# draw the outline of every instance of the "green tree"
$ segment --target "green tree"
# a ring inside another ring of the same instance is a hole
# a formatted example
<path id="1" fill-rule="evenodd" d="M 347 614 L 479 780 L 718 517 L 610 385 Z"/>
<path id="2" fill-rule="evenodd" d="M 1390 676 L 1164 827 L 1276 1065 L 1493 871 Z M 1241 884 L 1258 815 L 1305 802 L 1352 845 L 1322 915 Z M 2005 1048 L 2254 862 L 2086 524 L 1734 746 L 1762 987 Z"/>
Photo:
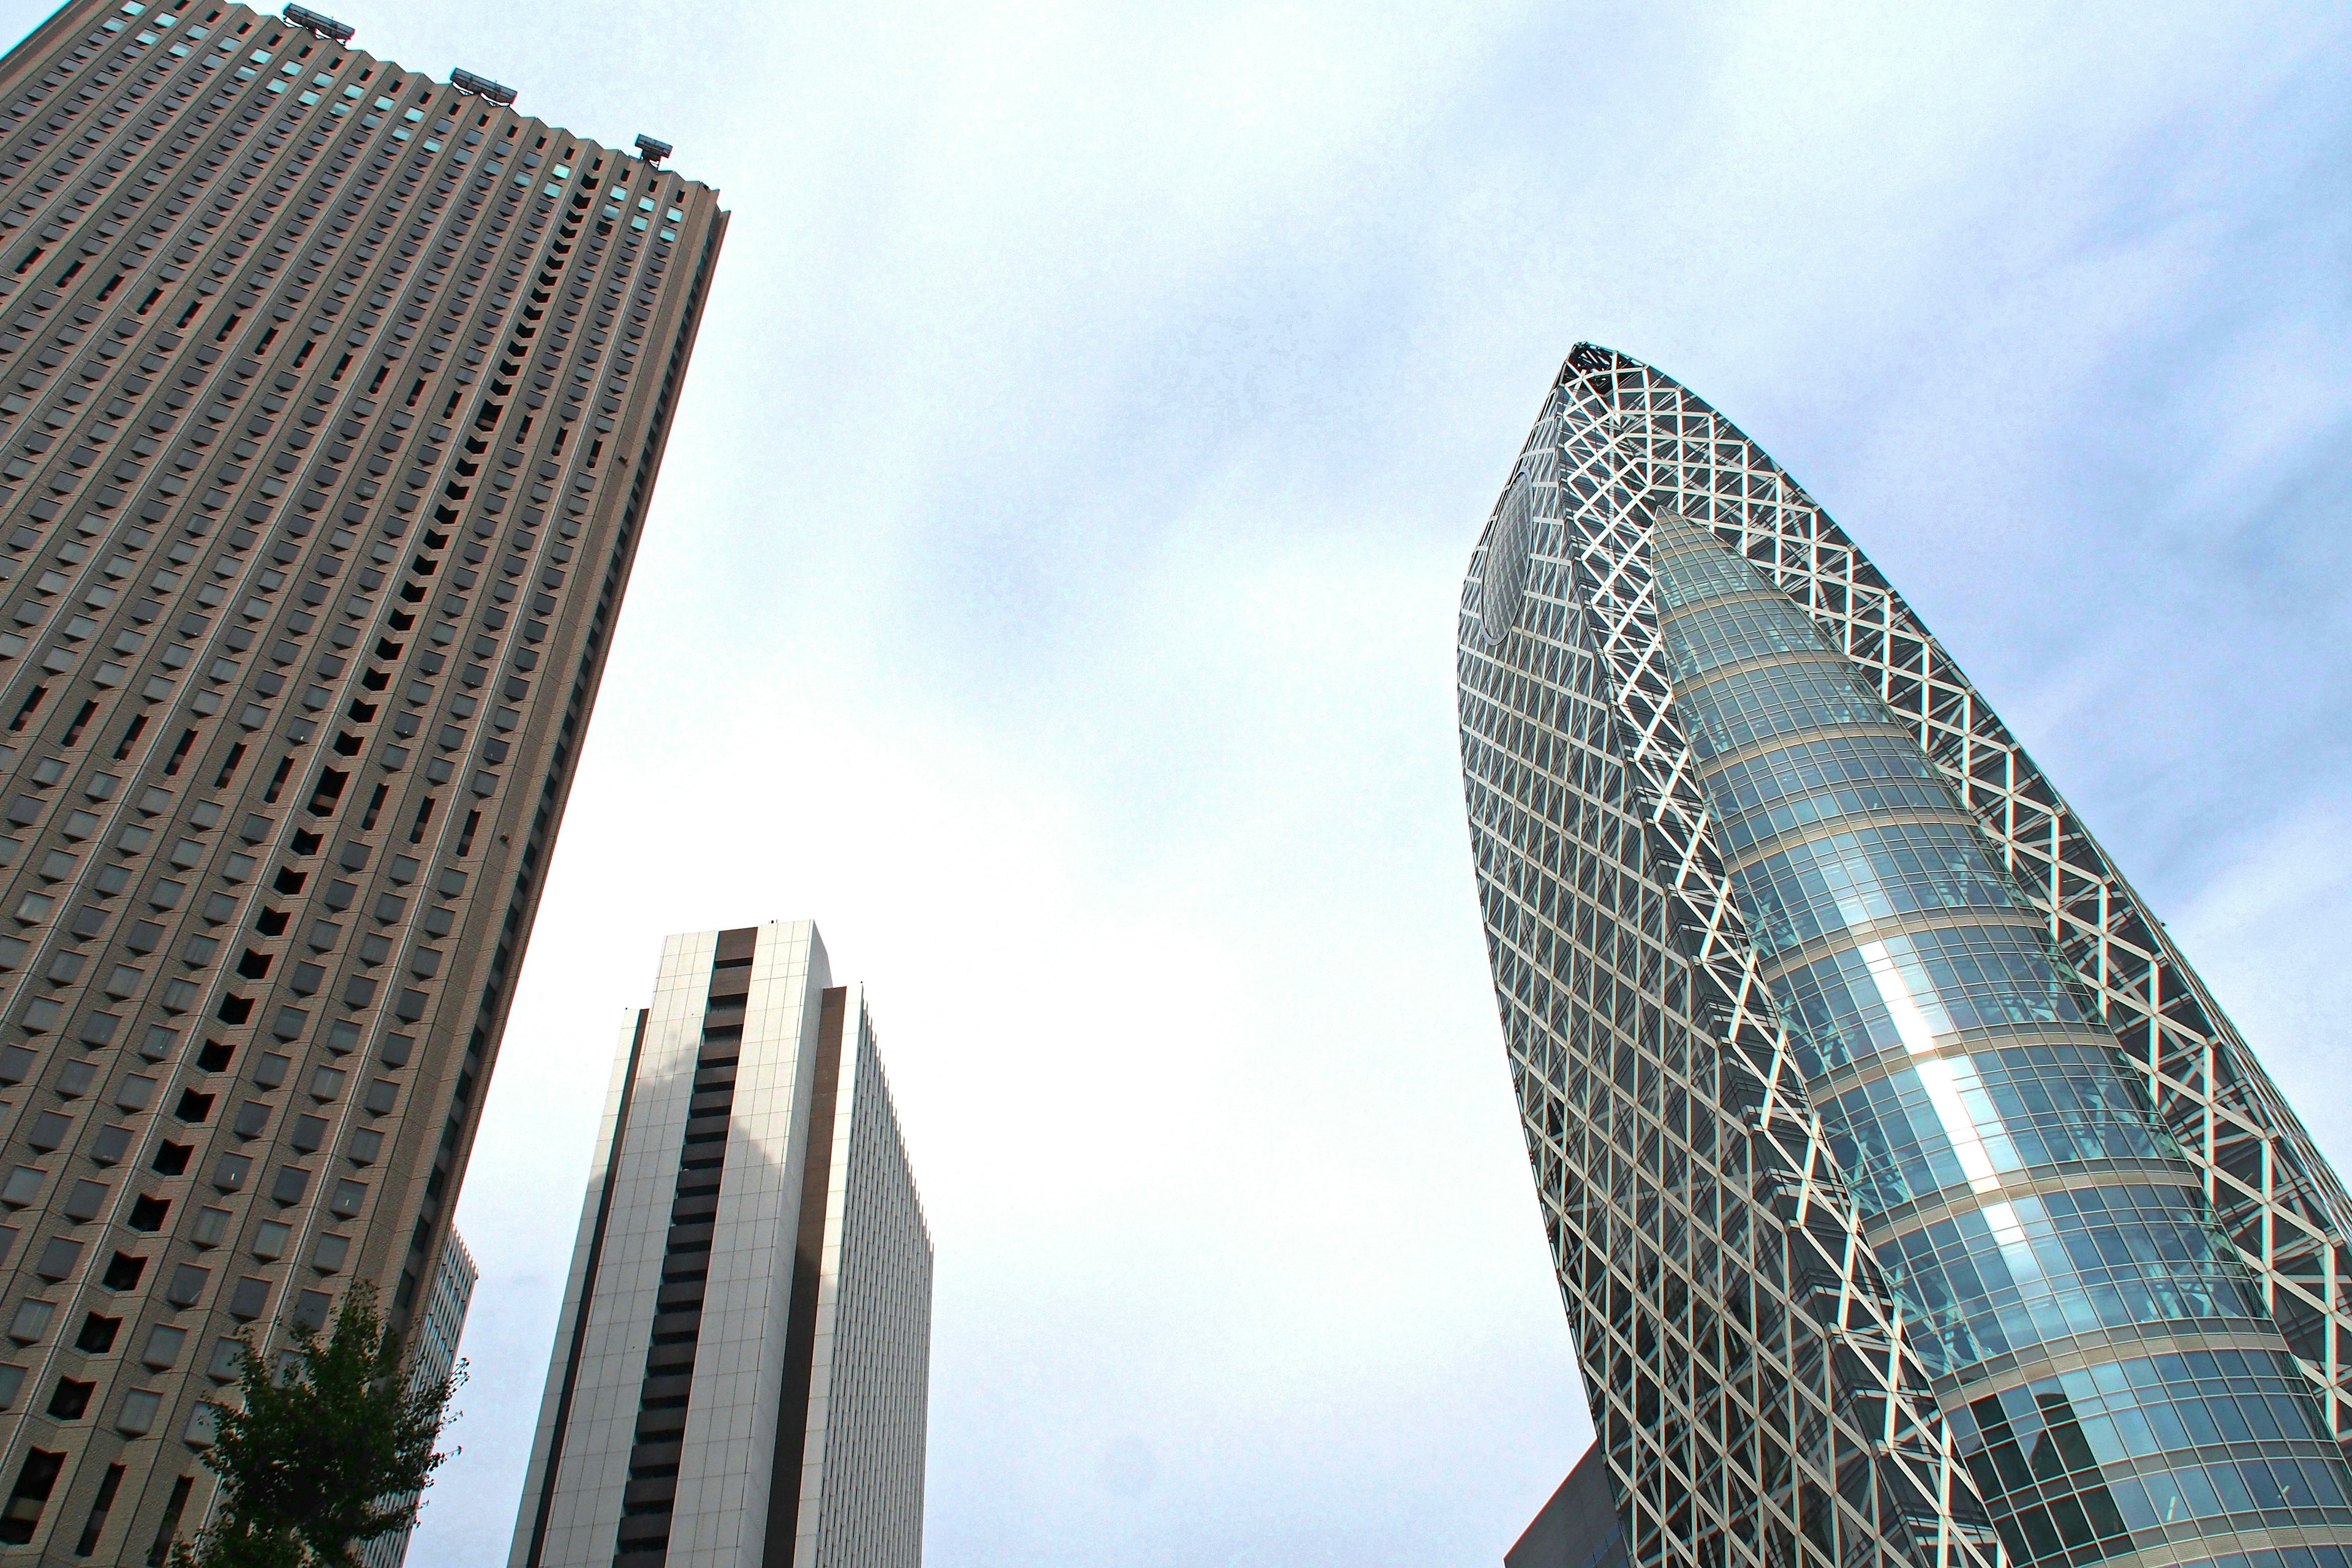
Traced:
<path id="1" fill-rule="evenodd" d="M 283 1368 L 275 1368 L 247 1342 L 241 1363 L 241 1407 L 219 1405 L 215 1442 L 203 1461 L 219 1479 L 221 1494 L 214 1517 L 193 1543 L 178 1543 L 172 1557 L 176 1568 L 357 1568 L 359 1545 L 415 1522 L 419 1494 L 449 1455 L 435 1447 L 464 1366 L 436 1381 L 404 1374 L 400 1340 L 383 1324 L 371 1287 L 362 1284 L 348 1291 L 327 1336 L 298 1324 Z"/>

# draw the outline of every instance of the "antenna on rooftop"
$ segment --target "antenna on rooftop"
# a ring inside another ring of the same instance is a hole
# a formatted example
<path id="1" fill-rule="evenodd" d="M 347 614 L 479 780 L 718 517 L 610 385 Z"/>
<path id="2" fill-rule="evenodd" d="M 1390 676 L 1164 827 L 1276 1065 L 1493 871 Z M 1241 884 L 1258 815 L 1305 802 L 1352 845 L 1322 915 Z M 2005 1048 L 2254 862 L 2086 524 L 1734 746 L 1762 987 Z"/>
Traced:
<path id="1" fill-rule="evenodd" d="M 339 44 L 347 44 L 356 33 L 353 26 L 296 4 L 287 4 L 282 10 L 282 18 L 291 25 Z"/>
<path id="2" fill-rule="evenodd" d="M 450 85 L 460 92 L 470 94 L 501 106 L 511 106 L 516 100 L 517 90 L 494 80 L 460 68 L 451 70 Z"/>
<path id="3" fill-rule="evenodd" d="M 656 164 L 673 154 L 674 151 L 672 144 L 640 133 L 635 138 L 635 145 L 646 163 Z"/>

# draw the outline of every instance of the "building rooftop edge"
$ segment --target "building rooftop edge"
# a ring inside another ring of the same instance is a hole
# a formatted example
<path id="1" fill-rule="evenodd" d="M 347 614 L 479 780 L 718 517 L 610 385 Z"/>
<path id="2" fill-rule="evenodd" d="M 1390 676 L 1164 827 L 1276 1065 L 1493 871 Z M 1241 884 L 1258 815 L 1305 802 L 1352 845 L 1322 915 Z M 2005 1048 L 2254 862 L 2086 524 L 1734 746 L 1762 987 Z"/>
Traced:
<path id="1" fill-rule="evenodd" d="M 525 110 L 517 102 L 499 103 L 488 99 L 480 99 L 484 104 L 601 153 L 633 162 L 644 162 L 635 147 L 608 144 L 593 136 L 547 120 Z M 391 58 L 376 55 L 351 41 L 322 40 L 350 55 L 410 79 L 430 81 L 436 88 L 452 89 L 479 97 L 449 78 L 464 68 L 452 67 L 449 75 L 436 76 L 430 70 L 404 66 Z M 276 12 L 261 10 L 240 0 L 228 0 L 226 11 L 247 13 L 262 24 L 290 29 L 295 33 L 317 38 L 309 29 Z M 710 195 L 716 201 L 719 188 L 692 177 L 666 161 L 656 165 Z M 101 0 L 93 10 L 121 9 Z M 157 9 L 152 0 L 144 0 L 142 13 Z M 72 8 L 71 0 L 60 10 Z"/>

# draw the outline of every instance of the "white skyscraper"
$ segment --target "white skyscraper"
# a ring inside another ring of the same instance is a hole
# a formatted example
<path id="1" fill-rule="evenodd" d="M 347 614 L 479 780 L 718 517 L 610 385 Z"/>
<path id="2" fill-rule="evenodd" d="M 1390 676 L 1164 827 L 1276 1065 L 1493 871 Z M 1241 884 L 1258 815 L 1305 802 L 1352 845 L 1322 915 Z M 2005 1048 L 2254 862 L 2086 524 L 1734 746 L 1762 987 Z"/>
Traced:
<path id="1" fill-rule="evenodd" d="M 667 938 L 651 1006 L 635 1012 L 624 1033 L 583 1208 L 509 1563 L 520 1568 L 911 1568 L 920 1563 L 932 1249 L 867 1015 L 845 987 L 835 986 L 814 923 L 799 921 Z"/>

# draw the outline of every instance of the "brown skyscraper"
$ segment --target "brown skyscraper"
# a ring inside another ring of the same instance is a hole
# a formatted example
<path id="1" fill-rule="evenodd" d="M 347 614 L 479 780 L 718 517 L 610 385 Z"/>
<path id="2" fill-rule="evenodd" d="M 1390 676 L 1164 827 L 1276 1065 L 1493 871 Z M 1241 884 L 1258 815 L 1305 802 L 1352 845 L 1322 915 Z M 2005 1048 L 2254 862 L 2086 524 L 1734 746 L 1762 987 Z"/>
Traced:
<path id="1" fill-rule="evenodd" d="M 353 1281 L 373 1281 L 404 1321 L 434 1274 L 725 223 L 711 190 L 503 107 L 504 89 L 461 75 L 469 94 L 350 48 L 321 16 L 311 30 L 214 0 L 75 0 L 0 62 L 0 1557 L 146 1563 L 203 1518 L 211 1483 L 198 1463 L 227 1334 L 321 1317 Z"/>

